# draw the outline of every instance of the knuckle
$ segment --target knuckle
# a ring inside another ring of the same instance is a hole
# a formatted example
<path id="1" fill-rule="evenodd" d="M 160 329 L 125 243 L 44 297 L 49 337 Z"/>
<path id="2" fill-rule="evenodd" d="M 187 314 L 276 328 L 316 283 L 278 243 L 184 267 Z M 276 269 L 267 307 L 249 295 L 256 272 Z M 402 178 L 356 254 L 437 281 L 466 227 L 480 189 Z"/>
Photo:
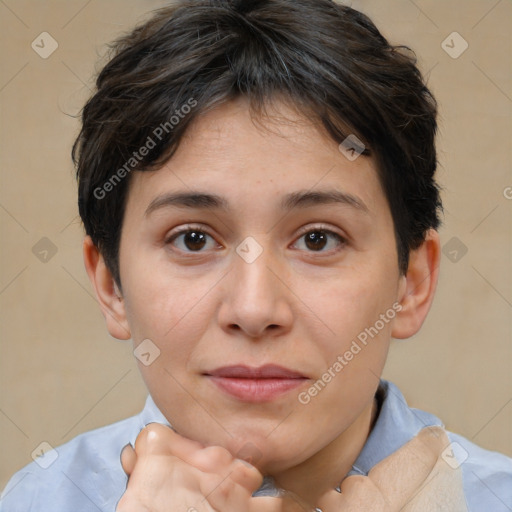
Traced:
<path id="1" fill-rule="evenodd" d="M 207 447 L 203 449 L 204 455 L 206 455 L 211 462 L 217 465 L 228 465 L 232 462 L 233 458 L 230 452 L 226 449 L 222 447 L 218 446 L 210 446 L 212 447 Z"/>
<path id="2" fill-rule="evenodd" d="M 234 488 L 234 483 L 228 478 L 226 478 L 220 483 L 214 491 L 217 495 L 217 497 L 224 501 L 228 499 Z"/>
<path id="3" fill-rule="evenodd" d="M 164 425 L 156 423 L 151 423 L 142 429 L 138 436 L 135 445 L 136 452 L 147 451 L 151 453 L 162 451 L 165 445 L 166 440 L 169 439 L 170 433 L 170 429 Z"/>
<path id="4" fill-rule="evenodd" d="M 232 479 L 245 486 L 260 486 L 263 480 L 263 477 L 259 471 L 253 466 L 249 464 L 242 460 L 237 459 L 233 463 L 231 467 L 232 474 L 231 475 Z"/>
<path id="5" fill-rule="evenodd" d="M 210 475 L 209 477 L 205 478 L 203 491 L 204 495 L 208 497 L 208 500 L 212 499 L 217 503 L 224 503 L 225 501 L 233 491 L 235 484 L 233 481 L 231 481 L 228 475 L 222 477 L 219 475 Z"/>

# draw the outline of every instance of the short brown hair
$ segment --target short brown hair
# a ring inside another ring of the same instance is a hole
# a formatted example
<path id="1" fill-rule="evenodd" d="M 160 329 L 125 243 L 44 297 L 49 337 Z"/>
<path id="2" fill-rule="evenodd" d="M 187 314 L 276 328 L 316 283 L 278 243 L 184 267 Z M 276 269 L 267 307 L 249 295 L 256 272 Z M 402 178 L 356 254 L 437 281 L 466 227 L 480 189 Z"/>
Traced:
<path id="1" fill-rule="evenodd" d="M 157 169 L 170 159 L 191 122 L 207 110 L 242 95 L 250 100 L 251 110 L 260 114 L 266 104 L 277 97 L 286 98 L 307 117 L 317 119 L 336 143 L 340 143 L 350 134 L 355 134 L 377 162 L 379 175 L 394 221 L 400 272 L 406 273 L 410 251 L 421 244 L 428 229 L 438 227 L 441 204 L 438 187 L 434 180 L 436 165 L 436 103 L 416 66 L 414 54 L 407 47 L 390 45 L 367 16 L 353 9 L 329 0 L 179 0 L 175 4 L 155 12 L 153 17 L 113 44 L 111 58 L 97 77 L 95 92 L 83 109 L 81 130 L 72 150 L 79 186 L 79 211 L 87 233 L 101 252 L 117 284 L 121 286 L 118 257 L 121 231 L 131 170 Z M 139 152 L 149 139 L 153 140 L 149 151 Z M 157 127 L 161 128 L 160 139 L 154 135 Z M 177 124 L 170 120 L 179 117 Z"/>

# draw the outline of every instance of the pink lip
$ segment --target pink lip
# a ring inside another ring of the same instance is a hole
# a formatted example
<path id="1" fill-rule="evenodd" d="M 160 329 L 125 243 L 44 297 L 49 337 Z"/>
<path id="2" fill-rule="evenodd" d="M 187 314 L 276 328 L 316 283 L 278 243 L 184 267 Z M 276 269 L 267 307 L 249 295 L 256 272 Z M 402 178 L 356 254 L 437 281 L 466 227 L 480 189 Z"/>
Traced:
<path id="1" fill-rule="evenodd" d="M 307 377 L 297 372 L 275 365 L 266 365 L 256 368 L 243 365 L 235 365 L 220 368 L 205 373 L 220 389 L 232 396 L 242 401 L 251 402 L 263 402 L 270 401 L 303 384 Z"/>

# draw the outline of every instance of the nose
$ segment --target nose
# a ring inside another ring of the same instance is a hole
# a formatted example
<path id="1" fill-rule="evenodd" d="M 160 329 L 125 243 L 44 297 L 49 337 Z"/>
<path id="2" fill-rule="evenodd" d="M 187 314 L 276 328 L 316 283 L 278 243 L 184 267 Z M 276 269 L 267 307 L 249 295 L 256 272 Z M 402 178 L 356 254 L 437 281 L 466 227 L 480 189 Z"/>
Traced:
<path id="1" fill-rule="evenodd" d="M 233 255 L 233 260 L 230 271 L 223 281 L 223 295 L 218 318 L 220 325 L 223 330 L 232 334 L 237 331 L 245 333 L 248 337 L 257 338 L 282 335 L 290 330 L 293 322 L 292 298 L 293 294 L 286 284 L 286 274 L 284 264 L 279 265 L 277 258 L 273 257 L 270 248 L 263 248 L 261 254 L 254 260 L 244 258 L 242 252 Z"/>

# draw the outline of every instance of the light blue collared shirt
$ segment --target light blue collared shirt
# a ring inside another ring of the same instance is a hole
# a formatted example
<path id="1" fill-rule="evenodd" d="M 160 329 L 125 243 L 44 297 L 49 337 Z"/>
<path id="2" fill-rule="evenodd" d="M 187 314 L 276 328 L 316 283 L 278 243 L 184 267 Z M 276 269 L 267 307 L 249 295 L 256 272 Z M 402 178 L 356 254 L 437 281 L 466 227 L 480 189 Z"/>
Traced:
<path id="1" fill-rule="evenodd" d="M 114 512 L 118 501 L 125 491 L 127 480 L 120 463 L 120 451 L 129 442 L 134 443 L 141 429 L 150 422 L 169 424 L 149 395 L 142 413 L 125 420 L 78 436 L 69 442 L 47 453 L 15 474 L 6 486 L 0 501 L 0 512 Z M 501 454 L 485 450 L 459 435 L 447 432 L 449 438 L 454 447 L 453 452 L 462 469 L 464 492 L 469 512 L 512 512 L 512 459 Z M 382 379 L 376 396 L 381 406 L 373 429 L 349 474 L 367 475 L 372 467 L 404 445 L 426 426 L 443 425 L 438 418 L 421 410 L 408 407 L 402 394 L 394 384 Z M 267 479 L 255 495 L 272 494 L 271 481 Z"/>

